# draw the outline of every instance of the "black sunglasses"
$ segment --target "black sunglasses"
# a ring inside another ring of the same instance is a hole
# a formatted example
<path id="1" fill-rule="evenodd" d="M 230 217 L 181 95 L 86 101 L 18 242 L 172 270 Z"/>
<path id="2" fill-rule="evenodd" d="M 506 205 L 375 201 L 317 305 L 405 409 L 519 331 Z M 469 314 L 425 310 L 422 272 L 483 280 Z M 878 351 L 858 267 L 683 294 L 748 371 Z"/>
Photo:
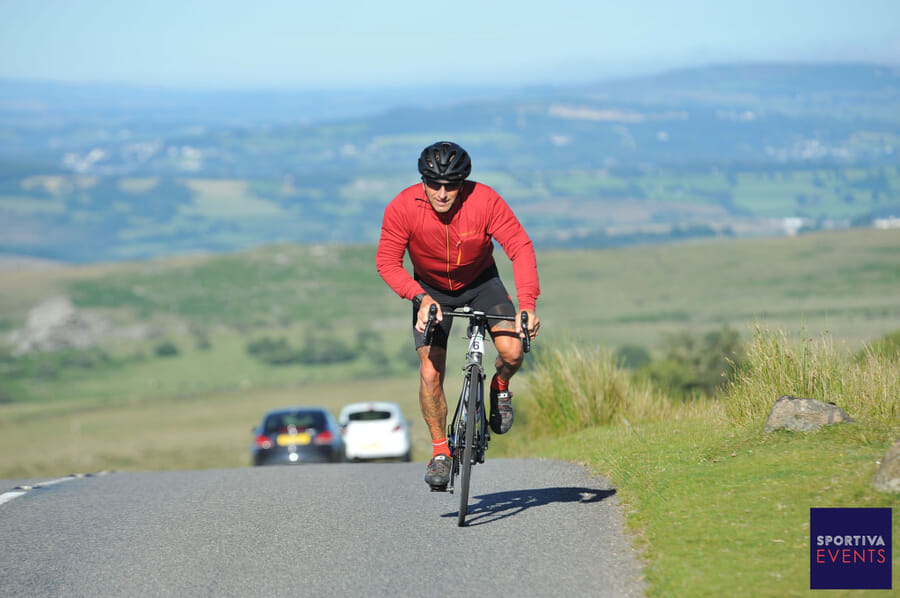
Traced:
<path id="1" fill-rule="evenodd" d="M 462 183 L 461 182 L 443 183 L 438 182 L 433 180 L 423 179 L 426 186 L 430 189 L 434 191 L 439 191 L 443 187 L 446 191 L 450 192 L 455 191 L 459 189 Z"/>

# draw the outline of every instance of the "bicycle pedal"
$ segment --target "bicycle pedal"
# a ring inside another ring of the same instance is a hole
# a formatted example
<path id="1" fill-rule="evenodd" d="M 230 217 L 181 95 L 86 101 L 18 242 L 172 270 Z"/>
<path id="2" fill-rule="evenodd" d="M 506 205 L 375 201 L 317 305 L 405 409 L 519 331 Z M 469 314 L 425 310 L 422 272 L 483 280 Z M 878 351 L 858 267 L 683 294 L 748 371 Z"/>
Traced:
<path id="1" fill-rule="evenodd" d="M 430 486 L 431 492 L 448 492 L 448 486 Z"/>

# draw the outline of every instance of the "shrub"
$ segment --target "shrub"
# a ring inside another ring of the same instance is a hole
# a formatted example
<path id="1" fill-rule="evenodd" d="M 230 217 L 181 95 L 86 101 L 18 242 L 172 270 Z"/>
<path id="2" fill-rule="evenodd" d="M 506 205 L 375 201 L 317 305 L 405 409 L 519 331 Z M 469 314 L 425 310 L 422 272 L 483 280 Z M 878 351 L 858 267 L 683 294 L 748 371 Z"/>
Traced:
<path id="1" fill-rule="evenodd" d="M 390 359 L 388 354 L 385 349 L 382 335 L 376 331 L 368 330 L 359 330 L 356 336 L 356 351 L 360 354 L 378 371 L 386 371 L 390 366 Z"/>
<path id="2" fill-rule="evenodd" d="M 356 345 L 358 350 L 364 352 L 383 352 L 383 338 L 381 334 L 376 331 L 368 330 L 361 330 L 357 332 L 356 339 Z"/>
<path id="3" fill-rule="evenodd" d="M 397 352 L 396 355 L 397 360 L 406 368 L 418 369 L 420 366 L 420 359 L 418 354 L 411 343 L 403 343 Z"/>
<path id="4" fill-rule="evenodd" d="M 331 333 L 313 333 L 305 337 L 303 347 L 298 349 L 292 346 L 283 338 L 263 337 L 247 344 L 246 351 L 261 361 L 274 365 L 306 364 L 319 365 L 349 361 L 357 358 L 357 352 Z"/>
<path id="5" fill-rule="evenodd" d="M 617 363 L 623 367 L 634 370 L 648 365 L 652 360 L 650 352 L 643 346 L 631 344 L 626 344 L 619 347 L 616 352 Z"/>
<path id="6" fill-rule="evenodd" d="M 886 334 L 857 353 L 856 358 L 859 362 L 868 358 L 869 353 L 873 352 L 882 355 L 895 358 L 900 357 L 900 330 Z"/>
<path id="7" fill-rule="evenodd" d="M 641 370 L 642 374 L 647 376 L 658 386 L 681 398 L 711 397 L 715 395 L 717 390 L 733 376 L 735 367 L 740 361 L 743 351 L 739 333 L 735 330 L 726 326 L 718 330 L 709 332 L 699 338 L 686 332 L 667 335 L 662 344 L 663 359 L 646 364 Z"/>
<path id="8" fill-rule="evenodd" d="M 849 413 L 852 417 L 887 423 L 894 421 L 900 416 L 900 403 L 897 390 L 900 386 L 900 361 L 897 356 L 869 347 L 856 357 L 836 347 L 830 336 L 792 338 L 782 331 L 770 331 L 757 328 L 744 360 L 733 380 L 726 385 L 724 392 L 727 415 L 737 424 L 755 424 L 764 421 L 776 399 L 784 395 L 811 398 L 834 403 Z"/>
<path id="9" fill-rule="evenodd" d="M 245 349 L 248 354 L 259 356 L 274 350 L 280 350 L 287 346 L 287 341 L 283 338 L 274 339 L 269 337 L 261 337 L 263 338 L 248 342 Z"/>
<path id="10" fill-rule="evenodd" d="M 537 352 L 529 380 L 529 389 L 535 402 L 529 420 L 555 433 L 571 432 L 594 426 L 637 421 L 664 417 L 670 408 L 669 401 L 658 392 L 648 380 L 635 377 L 629 370 L 619 367 L 616 355 L 598 349 L 573 346 L 565 349 L 553 348 Z"/>
<path id="11" fill-rule="evenodd" d="M 154 351 L 155 355 L 159 357 L 173 357 L 178 355 L 180 351 L 177 345 L 170 341 L 163 341 L 155 346 Z"/>
<path id="12" fill-rule="evenodd" d="M 324 364 L 335 363 L 353 360 L 356 356 L 356 352 L 339 339 L 331 334 L 311 334 L 306 337 L 303 348 L 299 351 L 298 356 L 303 363 L 312 364 Z"/>
<path id="13" fill-rule="evenodd" d="M 83 369 L 91 369 L 110 362 L 108 354 L 101 349 L 97 348 L 91 348 L 79 350 L 68 350 L 59 353 L 59 362 L 62 367 L 75 367 Z"/>
<path id="14" fill-rule="evenodd" d="M 266 363 L 274 365 L 286 365 L 300 362 L 301 359 L 298 351 L 290 346 L 284 338 L 280 338 L 262 337 L 262 338 L 249 342 L 246 346 L 247 353 Z"/>

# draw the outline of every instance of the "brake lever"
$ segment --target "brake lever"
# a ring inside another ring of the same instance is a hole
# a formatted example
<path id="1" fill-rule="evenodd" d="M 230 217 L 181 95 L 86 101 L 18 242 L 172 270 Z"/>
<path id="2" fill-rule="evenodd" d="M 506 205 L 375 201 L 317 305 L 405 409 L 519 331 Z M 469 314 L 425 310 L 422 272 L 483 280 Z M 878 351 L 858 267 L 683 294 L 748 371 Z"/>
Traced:
<path id="1" fill-rule="evenodd" d="M 437 310 L 437 305 L 433 303 L 429 308 L 429 314 L 427 322 L 425 326 L 424 333 L 424 345 L 428 347 L 431 343 L 433 334 L 433 325 L 435 322 Z"/>
<path id="2" fill-rule="evenodd" d="M 524 333 L 522 340 L 523 352 L 526 353 L 530 352 L 531 346 L 531 341 L 529 333 L 527 326 L 528 322 L 528 316 L 527 312 L 523 310 L 520 316 L 521 328 Z"/>

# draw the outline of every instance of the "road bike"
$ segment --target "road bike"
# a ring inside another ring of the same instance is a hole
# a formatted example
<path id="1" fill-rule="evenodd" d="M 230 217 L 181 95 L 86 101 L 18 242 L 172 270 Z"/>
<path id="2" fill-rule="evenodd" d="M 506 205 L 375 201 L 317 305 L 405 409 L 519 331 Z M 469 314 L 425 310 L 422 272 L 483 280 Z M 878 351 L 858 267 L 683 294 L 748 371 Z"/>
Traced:
<path id="1" fill-rule="evenodd" d="M 485 351 L 485 338 L 489 329 L 488 319 L 496 320 L 515 321 L 516 316 L 491 315 L 465 307 L 459 310 L 444 312 L 444 317 L 464 318 L 469 319 L 467 333 L 469 341 L 465 364 L 463 385 L 453 418 L 448 427 L 447 436 L 452 458 L 451 475 L 447 491 L 454 493 L 454 481 L 459 477 L 459 490 L 460 506 L 457 525 L 464 526 L 467 513 L 472 466 L 477 463 L 483 463 L 490 438 L 490 430 L 484 402 L 484 382 L 485 376 L 482 362 Z M 521 339 L 524 353 L 530 352 L 530 340 L 527 330 L 528 319 L 526 311 L 522 311 L 519 316 L 524 335 Z M 433 304 L 429 310 L 429 316 L 425 329 L 425 344 L 430 345 L 437 307 Z"/>

